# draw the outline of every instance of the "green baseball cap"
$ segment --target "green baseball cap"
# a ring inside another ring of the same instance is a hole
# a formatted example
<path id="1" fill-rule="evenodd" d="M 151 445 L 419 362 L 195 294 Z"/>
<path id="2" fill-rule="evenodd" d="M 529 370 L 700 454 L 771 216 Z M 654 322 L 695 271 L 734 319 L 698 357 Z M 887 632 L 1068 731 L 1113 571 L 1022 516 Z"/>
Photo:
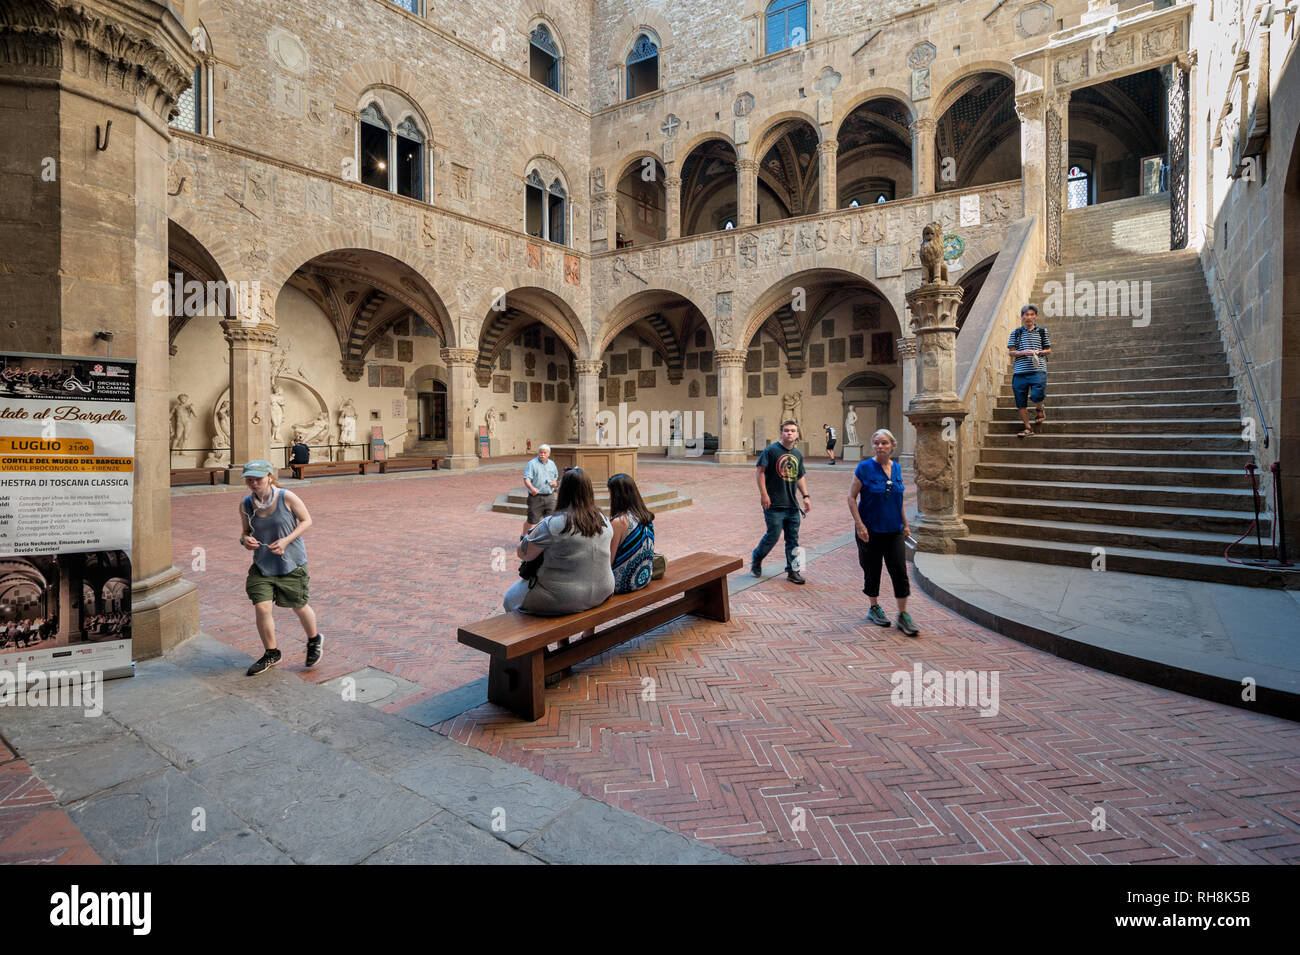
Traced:
<path id="1" fill-rule="evenodd" d="M 274 466 L 269 462 L 265 460 L 254 460 L 249 462 L 243 467 L 242 477 L 245 478 L 251 477 L 258 478 L 274 474 L 275 470 Z"/>

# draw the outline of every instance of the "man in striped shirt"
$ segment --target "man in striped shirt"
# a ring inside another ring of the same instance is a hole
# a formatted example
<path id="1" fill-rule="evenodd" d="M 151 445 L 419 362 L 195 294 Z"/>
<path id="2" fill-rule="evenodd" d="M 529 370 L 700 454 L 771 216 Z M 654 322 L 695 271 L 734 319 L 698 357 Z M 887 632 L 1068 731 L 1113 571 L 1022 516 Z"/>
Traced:
<path id="1" fill-rule="evenodd" d="M 1013 330 L 1008 341 L 1008 353 L 1014 360 L 1012 387 L 1016 406 L 1024 427 L 1018 436 L 1025 437 L 1032 436 L 1034 432 L 1029 420 L 1028 404 L 1031 399 L 1036 406 L 1036 424 L 1046 423 L 1044 406 L 1046 377 L 1046 360 L 1042 357 L 1050 352 L 1050 339 L 1046 328 L 1037 326 L 1038 309 L 1034 304 L 1027 304 L 1021 309 L 1022 326 Z"/>

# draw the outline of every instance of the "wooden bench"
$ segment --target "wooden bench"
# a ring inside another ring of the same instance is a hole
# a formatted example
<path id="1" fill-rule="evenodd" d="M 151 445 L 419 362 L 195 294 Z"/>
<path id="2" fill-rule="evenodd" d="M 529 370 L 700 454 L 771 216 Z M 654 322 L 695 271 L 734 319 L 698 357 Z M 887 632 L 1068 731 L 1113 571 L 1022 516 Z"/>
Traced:
<path id="1" fill-rule="evenodd" d="M 197 485 L 214 485 L 226 483 L 227 468 L 195 468 L 171 469 L 170 486 Z"/>
<path id="2" fill-rule="evenodd" d="M 380 475 L 392 471 L 415 470 L 419 469 L 438 470 L 440 459 L 435 457 L 399 457 L 370 463 L 377 463 Z"/>
<path id="3" fill-rule="evenodd" d="M 344 461 L 301 464 L 290 464 L 295 478 L 300 479 L 309 476 L 323 474 L 354 473 L 367 474 L 367 465 L 371 465 L 375 462 L 361 460 L 355 461 Z"/>
<path id="4" fill-rule="evenodd" d="M 546 617 L 517 613 L 500 614 L 458 629 L 458 641 L 490 654 L 488 699 L 532 722 L 545 716 L 545 679 L 550 676 L 689 613 L 718 621 L 729 621 L 728 574 L 743 567 L 742 559 L 700 552 L 680 559 L 670 560 L 664 577 L 633 593 L 613 596 L 600 606 L 584 612 L 558 617 Z M 562 641 L 675 596 L 674 600 L 617 623 L 571 644 Z M 562 643 L 556 651 L 547 650 L 548 644 Z"/>

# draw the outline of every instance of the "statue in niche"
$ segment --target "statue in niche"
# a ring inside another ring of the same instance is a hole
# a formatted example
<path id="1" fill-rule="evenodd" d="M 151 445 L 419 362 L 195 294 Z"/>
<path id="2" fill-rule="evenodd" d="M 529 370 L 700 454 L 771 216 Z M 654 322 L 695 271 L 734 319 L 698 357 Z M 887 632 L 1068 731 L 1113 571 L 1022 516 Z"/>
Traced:
<path id="1" fill-rule="evenodd" d="M 183 393 L 178 395 L 172 410 L 170 435 L 172 449 L 182 449 L 187 445 L 190 422 L 196 415 L 188 395 Z"/>
<path id="2" fill-rule="evenodd" d="M 568 410 L 567 417 L 567 436 L 571 439 L 576 441 L 578 437 L 578 400 L 575 398 Z"/>
<path id="3" fill-rule="evenodd" d="M 273 386 L 270 402 L 271 406 L 271 438 L 273 444 L 283 441 L 282 429 L 285 412 L 286 397 L 282 385 L 277 384 Z"/>
<path id="4" fill-rule="evenodd" d="M 357 426 L 357 411 L 351 398 L 347 398 L 341 405 L 338 418 L 340 444 L 347 445 L 355 443 Z"/>
<path id="5" fill-rule="evenodd" d="M 843 436 L 845 445 L 859 445 L 860 441 L 856 429 L 856 424 L 858 416 L 852 405 L 849 404 L 844 422 Z"/>
<path id="6" fill-rule="evenodd" d="M 485 418 L 485 424 L 489 440 L 494 440 L 497 436 L 497 431 L 498 417 L 495 408 L 489 408 L 486 413 Z"/>
<path id="7" fill-rule="evenodd" d="M 802 391 L 784 394 L 782 400 L 782 421 L 791 420 L 797 422 L 801 422 L 802 400 Z"/>
<path id="8" fill-rule="evenodd" d="M 214 447 L 203 462 L 202 467 L 209 468 L 226 467 L 230 466 L 230 442 L 231 426 L 230 403 L 229 398 L 223 398 L 219 403 L 214 412 Z"/>
<path id="9" fill-rule="evenodd" d="M 674 410 L 670 416 L 670 444 L 680 444 L 682 441 L 682 413 L 678 410 Z"/>
<path id="10" fill-rule="evenodd" d="M 309 445 L 316 445 L 323 444 L 328 442 L 330 427 L 329 416 L 327 412 L 322 410 L 313 421 L 297 425 L 293 429 L 295 443 L 301 443 Z"/>

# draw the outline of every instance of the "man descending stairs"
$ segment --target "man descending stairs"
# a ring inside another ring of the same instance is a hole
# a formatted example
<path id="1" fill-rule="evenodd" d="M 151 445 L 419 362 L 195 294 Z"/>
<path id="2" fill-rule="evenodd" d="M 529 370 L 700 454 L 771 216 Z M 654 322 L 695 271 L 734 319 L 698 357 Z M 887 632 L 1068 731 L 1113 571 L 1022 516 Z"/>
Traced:
<path id="1" fill-rule="evenodd" d="M 1173 252 L 1078 264 L 1040 274 L 1034 296 L 1053 341 L 1047 376 L 1047 422 L 1023 438 L 1011 391 L 1010 360 L 993 421 L 965 498 L 965 520 L 971 535 L 957 540 L 957 553 L 1239 584 L 1285 586 L 1282 576 L 1225 562 L 1223 552 L 1248 529 L 1255 514 L 1245 465 L 1254 459 L 1201 266 L 1195 252 Z M 1117 296 L 1122 281 L 1131 294 L 1124 314 L 1108 314 L 1104 303 L 1087 304 L 1087 293 Z M 1253 533 L 1232 551 L 1239 558 L 1256 555 Z M 1270 533 L 1268 517 L 1261 517 L 1261 533 L 1267 545 Z"/>

